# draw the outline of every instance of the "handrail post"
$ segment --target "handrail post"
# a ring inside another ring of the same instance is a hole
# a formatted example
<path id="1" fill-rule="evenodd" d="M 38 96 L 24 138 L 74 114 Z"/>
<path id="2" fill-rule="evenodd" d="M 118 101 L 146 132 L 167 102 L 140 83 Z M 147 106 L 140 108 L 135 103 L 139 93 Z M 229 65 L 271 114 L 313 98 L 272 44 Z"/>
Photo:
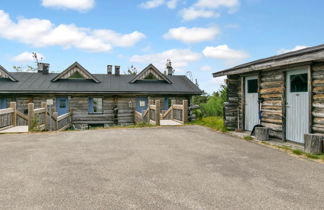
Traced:
<path id="1" fill-rule="evenodd" d="M 183 100 L 183 108 L 182 113 L 183 123 L 189 122 L 188 121 L 188 100 Z"/>
<path id="2" fill-rule="evenodd" d="M 55 118 L 55 126 L 54 130 L 58 130 L 58 112 L 54 112 L 53 115 L 54 120 Z"/>
<path id="3" fill-rule="evenodd" d="M 160 100 L 156 100 L 155 103 L 156 108 L 155 113 L 155 117 L 156 125 L 160 125 Z"/>
<path id="4" fill-rule="evenodd" d="M 45 114 L 44 112 L 45 116 L 44 119 L 45 123 L 44 121 L 45 127 L 45 131 L 47 129 L 48 123 L 48 118 L 47 111 L 48 113 L 47 108 L 47 103 L 46 102 L 42 102 L 41 105 L 41 107 L 45 109 Z"/>
<path id="5" fill-rule="evenodd" d="M 28 131 L 32 131 L 33 127 L 33 122 L 35 114 L 34 111 L 34 103 L 28 103 Z"/>
<path id="6" fill-rule="evenodd" d="M 171 115 L 170 119 L 173 120 L 174 118 L 174 111 L 173 104 L 174 106 L 176 104 L 176 100 L 171 100 L 171 108 L 172 106 L 171 111 Z"/>
<path id="7" fill-rule="evenodd" d="M 12 118 L 12 124 L 13 126 L 17 126 L 17 115 L 16 106 L 16 102 L 10 102 L 10 103 L 9 107 L 13 109 Z"/>

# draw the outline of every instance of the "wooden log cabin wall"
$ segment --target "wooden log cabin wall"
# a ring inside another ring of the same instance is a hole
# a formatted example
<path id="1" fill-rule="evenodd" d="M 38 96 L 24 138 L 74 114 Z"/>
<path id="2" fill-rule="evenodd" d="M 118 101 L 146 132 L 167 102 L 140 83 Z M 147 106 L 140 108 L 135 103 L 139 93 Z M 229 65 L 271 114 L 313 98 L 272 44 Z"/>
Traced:
<path id="1" fill-rule="evenodd" d="M 277 138 L 285 140 L 286 134 L 286 86 L 287 72 L 296 68 L 284 68 L 274 70 L 258 72 L 259 89 L 258 93 L 261 104 L 261 124 L 266 127 L 270 128 L 270 135 Z M 302 66 L 298 68 L 308 69 L 309 107 L 309 131 L 312 133 L 324 134 L 324 63 L 317 62 L 306 66 Z M 251 74 L 243 74 L 241 75 L 229 75 L 226 81 L 227 87 L 227 100 L 224 105 L 225 109 L 225 124 L 228 129 L 233 130 L 237 129 L 244 130 L 244 90 L 245 86 L 243 78 Z"/>

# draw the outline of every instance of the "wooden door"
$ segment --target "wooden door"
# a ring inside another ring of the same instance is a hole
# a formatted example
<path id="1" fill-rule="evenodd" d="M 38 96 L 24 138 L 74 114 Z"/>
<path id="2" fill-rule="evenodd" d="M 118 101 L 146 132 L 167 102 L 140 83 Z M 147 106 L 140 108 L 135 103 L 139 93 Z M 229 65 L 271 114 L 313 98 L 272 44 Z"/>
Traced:
<path id="1" fill-rule="evenodd" d="M 287 120 L 286 121 L 286 139 L 300 143 L 304 143 L 304 134 L 309 132 L 309 110 L 308 81 L 308 77 L 307 70 L 297 70 L 293 71 L 287 72 L 287 86 L 286 116 Z"/>
<path id="2" fill-rule="evenodd" d="M 259 124 L 259 113 L 258 94 L 258 80 L 257 76 L 251 76 L 245 78 L 245 130 L 251 131 L 255 125 Z"/>

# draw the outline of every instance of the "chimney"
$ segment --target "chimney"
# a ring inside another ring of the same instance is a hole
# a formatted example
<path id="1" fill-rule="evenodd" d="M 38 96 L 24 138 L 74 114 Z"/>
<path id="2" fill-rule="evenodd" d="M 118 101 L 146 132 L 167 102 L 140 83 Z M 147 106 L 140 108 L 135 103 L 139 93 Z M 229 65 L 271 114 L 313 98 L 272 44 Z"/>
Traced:
<path id="1" fill-rule="evenodd" d="M 108 75 L 112 75 L 112 65 L 107 65 L 107 73 Z"/>
<path id="2" fill-rule="evenodd" d="M 120 66 L 117 66 L 116 64 L 115 69 L 115 75 L 118 76 L 120 75 Z"/>
<path id="3" fill-rule="evenodd" d="M 38 72 L 40 73 L 47 74 L 49 73 L 49 68 L 50 64 L 46 63 L 37 63 L 38 68 Z"/>
<path id="4" fill-rule="evenodd" d="M 174 69 L 173 71 L 172 63 L 170 59 L 168 59 L 166 64 L 167 72 L 168 75 L 172 76 Z"/>

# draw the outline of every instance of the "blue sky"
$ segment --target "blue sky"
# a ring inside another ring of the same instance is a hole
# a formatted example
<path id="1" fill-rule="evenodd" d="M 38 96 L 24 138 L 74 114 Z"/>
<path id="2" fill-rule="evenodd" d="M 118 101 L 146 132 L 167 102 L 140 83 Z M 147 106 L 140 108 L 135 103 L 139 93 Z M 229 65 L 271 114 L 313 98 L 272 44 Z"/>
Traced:
<path id="1" fill-rule="evenodd" d="M 30 52 L 36 52 L 44 57 L 44 62 L 51 63 L 51 71 L 62 71 L 76 60 L 92 73 L 106 73 L 106 64 L 121 65 L 122 72 L 126 72 L 129 66 L 134 65 L 140 70 L 150 63 L 155 64 L 162 72 L 167 58 L 172 59 L 176 74 L 184 74 L 188 71 L 197 79 L 201 88 L 210 93 L 218 89 L 224 78 L 213 79 L 211 73 L 245 62 L 309 46 L 323 44 L 324 22 L 324 0 L 287 0 L 283 1 L 275 0 L 134 0 L 33 0 L 26 1 L 20 0 L 2 0 L 0 7 L 0 65 L 13 72 L 12 65 L 34 65 Z"/>

